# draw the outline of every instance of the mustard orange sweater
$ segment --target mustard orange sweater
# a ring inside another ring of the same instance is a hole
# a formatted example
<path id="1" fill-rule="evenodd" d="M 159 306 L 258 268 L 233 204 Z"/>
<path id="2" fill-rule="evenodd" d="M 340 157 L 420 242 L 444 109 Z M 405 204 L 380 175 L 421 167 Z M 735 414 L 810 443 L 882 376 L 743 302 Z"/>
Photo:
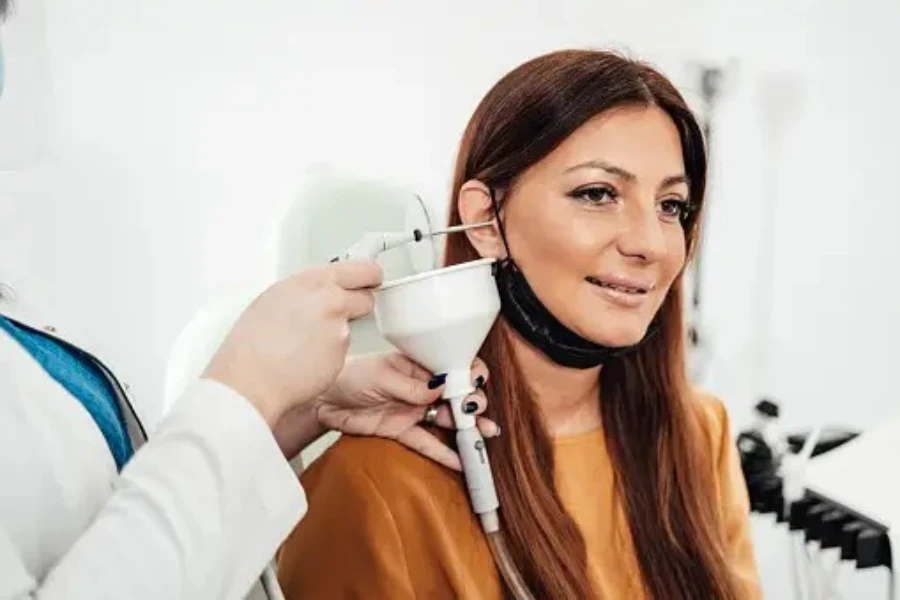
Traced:
<path id="1" fill-rule="evenodd" d="M 278 562 L 278 575 L 288 600 L 356 598 L 501 600 L 501 580 L 482 531 L 471 510 L 462 476 L 385 439 L 343 437 L 301 477 L 309 500 L 309 511 L 283 546 Z M 601 430 L 554 440 L 558 494 L 579 527 L 586 543 L 589 573 L 595 590 L 604 599 L 642 599 L 639 566 L 630 548 L 630 532 L 613 483 L 613 472 Z M 745 599 L 761 598 L 750 532 L 748 498 L 726 412 L 719 400 L 698 396 L 697 400 L 716 467 L 716 490 L 710 490 L 711 501 L 720 503 L 730 562 Z"/>

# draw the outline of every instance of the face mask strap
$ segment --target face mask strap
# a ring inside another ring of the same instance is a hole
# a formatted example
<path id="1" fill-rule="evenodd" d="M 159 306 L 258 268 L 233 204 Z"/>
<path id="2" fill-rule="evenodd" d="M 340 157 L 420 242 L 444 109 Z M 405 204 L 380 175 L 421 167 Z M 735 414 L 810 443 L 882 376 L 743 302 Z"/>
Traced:
<path id="1" fill-rule="evenodd" d="M 493 210 L 497 221 L 499 230 L 503 244 L 506 250 L 507 257 L 499 262 L 504 263 L 512 260 L 510 249 L 505 233 L 505 225 L 500 217 L 499 204 L 496 198 L 496 193 L 494 187 L 489 187 L 489 193 Z"/>

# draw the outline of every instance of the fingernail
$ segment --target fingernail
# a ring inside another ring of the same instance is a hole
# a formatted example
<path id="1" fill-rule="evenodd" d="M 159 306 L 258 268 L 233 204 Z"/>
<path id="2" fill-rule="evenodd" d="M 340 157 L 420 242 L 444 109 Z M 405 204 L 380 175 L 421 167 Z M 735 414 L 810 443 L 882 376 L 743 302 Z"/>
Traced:
<path id="1" fill-rule="evenodd" d="M 428 383 L 428 389 L 432 390 L 437 388 L 444 384 L 446 380 L 446 374 L 440 374 L 431 378 Z"/>
<path id="2" fill-rule="evenodd" d="M 466 403 L 464 407 L 464 411 L 466 414 L 470 414 L 474 413 L 478 410 L 478 406 L 477 402 L 471 401 Z"/>
<path id="3" fill-rule="evenodd" d="M 501 427 L 498 425 L 496 425 L 496 430 L 494 436 L 495 437 L 499 437 L 501 434 Z"/>
<path id="4" fill-rule="evenodd" d="M 479 375 L 476 379 L 474 383 L 474 385 L 476 389 L 480 389 L 484 387 L 485 383 L 485 379 L 483 375 Z"/>

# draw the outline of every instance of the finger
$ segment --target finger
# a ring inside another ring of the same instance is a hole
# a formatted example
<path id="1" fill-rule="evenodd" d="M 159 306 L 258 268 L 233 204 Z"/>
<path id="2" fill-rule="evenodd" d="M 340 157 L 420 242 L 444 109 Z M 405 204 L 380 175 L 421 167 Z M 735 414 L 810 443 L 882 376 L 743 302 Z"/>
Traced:
<path id="1" fill-rule="evenodd" d="M 473 384 L 478 383 L 480 377 L 480 383 L 482 387 L 489 377 L 489 371 L 484 361 L 476 357 L 472 365 L 471 372 Z"/>
<path id="2" fill-rule="evenodd" d="M 402 353 L 394 352 L 387 355 L 387 362 L 394 368 L 402 374 L 422 381 L 429 381 L 433 375 L 430 371 L 426 369 Z"/>
<path id="3" fill-rule="evenodd" d="M 434 374 L 430 371 L 403 354 L 394 352 L 388 355 L 387 359 L 388 363 L 398 371 L 407 376 L 413 378 L 423 381 L 428 381 L 432 379 Z M 482 385 L 489 378 L 489 373 L 486 365 L 481 359 L 476 357 L 472 366 L 472 380 L 473 384 L 477 383 L 480 376 Z"/>
<path id="4" fill-rule="evenodd" d="M 435 425 L 445 429 L 454 429 L 455 425 L 453 421 L 451 409 L 446 403 L 442 403 L 438 409 L 435 420 Z"/>
<path id="5" fill-rule="evenodd" d="M 344 302 L 344 310 L 348 319 L 355 319 L 363 317 L 369 314 L 374 309 L 374 298 L 371 292 L 363 290 L 349 291 L 345 293 Z"/>
<path id="6" fill-rule="evenodd" d="M 465 400 L 463 406 L 463 411 L 468 414 L 479 415 L 485 411 L 487 407 L 487 399 L 483 391 L 479 390 L 469 395 Z"/>
<path id="7" fill-rule="evenodd" d="M 458 455 L 434 436 L 420 427 L 415 427 L 406 431 L 397 438 L 397 441 L 424 456 L 450 469 L 457 471 L 461 471 L 461 464 Z"/>
<path id="8" fill-rule="evenodd" d="M 379 264 L 373 260 L 361 259 L 354 259 L 333 263 L 328 266 L 336 284 L 348 290 L 354 290 L 378 287 L 383 282 L 383 271 Z"/>
<path id="9" fill-rule="evenodd" d="M 406 385 L 410 388 L 407 394 L 402 394 L 403 398 L 410 402 L 417 404 L 431 403 L 440 397 L 445 381 L 446 373 L 435 376 L 429 371 L 402 354 L 397 353 L 390 356 L 389 363 L 399 372 L 409 377 Z M 487 366 L 477 358 L 477 362 L 473 363 L 472 382 L 477 389 L 483 388 L 488 375 Z M 475 399 L 479 404 L 478 414 L 484 410 L 485 403 L 481 400 Z M 426 386 L 423 390 L 421 383 L 427 381 Z"/>
<path id="10" fill-rule="evenodd" d="M 500 426 L 490 419 L 486 417 L 479 416 L 476 420 L 476 424 L 483 436 L 487 438 L 498 437 L 501 432 Z M 440 406 L 434 422 L 436 426 L 446 429 L 455 429 L 455 425 L 453 421 L 452 414 L 448 406 L 445 404 Z"/>
<path id="11" fill-rule="evenodd" d="M 396 369 L 390 369 L 385 373 L 379 375 L 379 387 L 388 398 L 414 406 L 422 406 L 429 405 L 439 399 L 441 394 L 441 389 L 429 389 L 427 380 L 411 377 Z"/>
<path id="12" fill-rule="evenodd" d="M 464 402 L 462 410 L 468 414 L 479 415 L 485 411 L 487 406 L 487 400 L 482 392 L 477 392 L 468 396 Z M 452 411 L 447 403 L 442 403 L 438 408 L 435 420 L 435 424 L 440 427 L 447 429 L 455 429 L 455 424 L 452 415 Z"/>
<path id="13" fill-rule="evenodd" d="M 491 438 L 499 436 L 501 433 L 500 427 L 493 421 L 485 417 L 478 417 L 477 421 L 477 426 L 482 435 L 487 438 Z"/>
<path id="14" fill-rule="evenodd" d="M 487 438 L 491 438 L 499 436 L 501 432 L 500 426 L 490 419 L 479 416 L 476 420 L 476 425 L 483 436 Z M 436 426 L 446 429 L 455 429 L 451 411 L 447 405 L 442 405 L 438 410 L 435 421 Z"/>

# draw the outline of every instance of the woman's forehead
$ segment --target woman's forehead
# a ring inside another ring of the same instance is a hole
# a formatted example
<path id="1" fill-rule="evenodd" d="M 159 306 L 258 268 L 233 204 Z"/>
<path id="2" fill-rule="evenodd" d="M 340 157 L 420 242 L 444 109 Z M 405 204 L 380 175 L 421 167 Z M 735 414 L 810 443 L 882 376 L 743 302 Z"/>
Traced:
<path id="1" fill-rule="evenodd" d="M 679 131 L 672 119 L 662 110 L 656 107 L 631 106 L 612 109 L 588 121 L 580 127 L 552 152 L 535 166 L 535 176 L 567 176 L 578 177 L 578 171 L 603 170 L 605 166 L 633 175 L 649 183 L 684 174 L 684 165 Z"/>

